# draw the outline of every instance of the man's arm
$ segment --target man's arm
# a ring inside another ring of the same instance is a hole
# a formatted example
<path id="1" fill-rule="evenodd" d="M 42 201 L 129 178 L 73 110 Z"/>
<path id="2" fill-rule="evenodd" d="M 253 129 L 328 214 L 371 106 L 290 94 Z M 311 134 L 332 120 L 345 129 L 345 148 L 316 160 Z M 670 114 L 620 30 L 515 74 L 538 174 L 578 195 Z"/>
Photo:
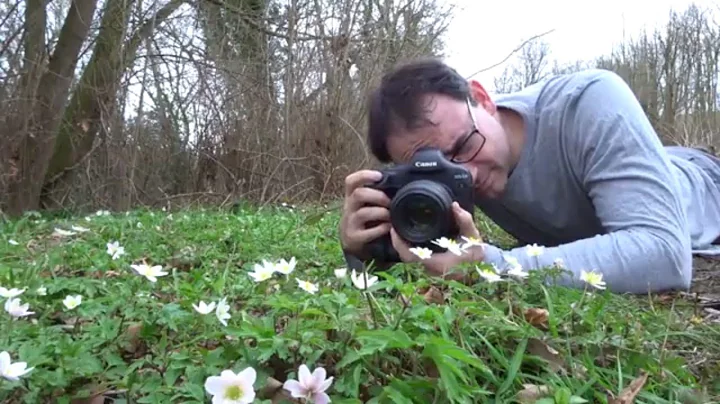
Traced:
<path id="1" fill-rule="evenodd" d="M 556 258 L 562 259 L 566 269 L 573 273 L 574 279 L 563 278 L 561 284 L 582 286 L 579 277 L 582 270 L 596 270 L 603 273 L 608 288 L 614 292 L 645 293 L 652 291 L 689 288 L 692 276 L 692 256 L 686 216 L 670 164 L 659 139 L 631 90 L 621 78 L 612 72 L 599 73 L 585 86 L 576 88 L 577 94 L 569 104 L 562 130 L 568 143 L 568 151 L 579 178 L 594 206 L 598 217 L 608 234 L 598 236 L 546 249 L 540 257 L 528 257 L 526 247 L 505 251 L 493 246 L 486 246 L 486 261 L 496 264 L 500 268 L 508 267 L 502 254 L 514 256 L 525 269 L 551 266 Z"/>

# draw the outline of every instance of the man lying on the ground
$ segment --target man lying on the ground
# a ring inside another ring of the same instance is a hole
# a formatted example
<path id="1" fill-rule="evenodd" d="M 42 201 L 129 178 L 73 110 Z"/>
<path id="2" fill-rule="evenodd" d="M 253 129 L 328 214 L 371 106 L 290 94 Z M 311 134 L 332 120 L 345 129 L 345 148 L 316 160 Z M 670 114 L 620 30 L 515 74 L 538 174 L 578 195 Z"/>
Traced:
<path id="1" fill-rule="evenodd" d="M 609 290 L 616 292 L 645 293 L 689 288 L 692 278 L 692 253 L 702 250 L 707 254 L 720 254 L 720 159 L 694 148 L 664 147 L 629 86 L 613 72 L 595 69 L 553 77 L 517 92 L 491 98 L 479 82 L 466 80 L 453 69 L 439 60 L 422 60 L 400 66 L 385 75 L 379 88 L 370 96 L 368 141 L 373 154 L 382 162 L 407 163 L 420 147 L 440 148 L 451 161 L 462 164 L 472 175 L 477 207 L 523 245 L 535 243 L 546 248 L 541 256 L 528 256 L 528 246 L 504 251 L 487 243 L 472 254 L 437 253 L 425 261 L 408 251 L 409 245 L 399 238 L 389 224 L 389 199 L 383 192 L 362 186 L 380 179 L 379 171 L 365 170 L 349 174 L 339 236 L 349 265 L 357 269 L 371 258 L 365 248 L 368 242 L 390 232 L 392 243 L 403 262 L 420 261 L 429 273 L 442 276 L 461 262 L 487 262 L 507 270 L 509 257 L 514 257 L 525 270 L 551 266 L 559 258 L 573 275 L 562 280 L 560 284 L 582 286 L 578 275 L 584 270 L 601 272 Z M 480 236 L 468 212 L 456 208 L 456 216 L 464 236 Z M 382 222 L 368 228 L 368 222 Z"/>

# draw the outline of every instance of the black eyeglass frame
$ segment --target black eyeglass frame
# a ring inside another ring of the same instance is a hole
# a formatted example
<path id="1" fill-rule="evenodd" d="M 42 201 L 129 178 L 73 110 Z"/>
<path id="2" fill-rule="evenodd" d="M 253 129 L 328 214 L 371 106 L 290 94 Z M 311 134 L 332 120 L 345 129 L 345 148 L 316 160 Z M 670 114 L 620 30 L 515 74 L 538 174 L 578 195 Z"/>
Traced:
<path id="1" fill-rule="evenodd" d="M 466 135 L 464 139 L 459 143 L 452 155 L 450 159 L 453 163 L 459 164 L 463 164 L 473 160 L 479 153 L 483 148 L 486 142 L 486 137 L 481 133 L 477 127 L 476 119 L 472 110 L 471 105 L 469 98 L 466 98 L 466 103 L 468 111 L 472 121 L 472 129 L 470 133 Z M 482 142 L 475 152 L 468 158 L 463 160 L 459 160 L 456 155 L 463 149 L 474 134 L 476 134 L 482 138 Z"/>

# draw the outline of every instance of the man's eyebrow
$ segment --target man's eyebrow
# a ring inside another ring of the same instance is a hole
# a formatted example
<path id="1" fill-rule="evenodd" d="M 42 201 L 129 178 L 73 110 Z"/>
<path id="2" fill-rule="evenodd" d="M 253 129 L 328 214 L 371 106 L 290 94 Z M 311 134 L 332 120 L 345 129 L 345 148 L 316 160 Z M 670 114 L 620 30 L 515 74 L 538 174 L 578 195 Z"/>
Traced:
<path id="1" fill-rule="evenodd" d="M 443 154 L 449 155 L 451 156 L 458 152 L 463 143 L 467 138 L 468 137 L 468 133 L 463 133 L 459 136 L 457 136 L 451 147 L 445 150 L 443 150 Z"/>

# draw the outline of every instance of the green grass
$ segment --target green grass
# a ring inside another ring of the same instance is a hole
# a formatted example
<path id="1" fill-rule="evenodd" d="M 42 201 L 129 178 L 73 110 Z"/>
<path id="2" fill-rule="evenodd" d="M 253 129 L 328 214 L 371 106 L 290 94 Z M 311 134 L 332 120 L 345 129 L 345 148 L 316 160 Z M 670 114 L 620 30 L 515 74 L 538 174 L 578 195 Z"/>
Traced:
<path id="1" fill-rule="evenodd" d="M 20 297 L 36 314 L 13 321 L 5 311 L 0 312 L 0 350 L 9 352 L 13 362 L 25 361 L 33 370 L 14 383 L 0 378 L 0 403 L 69 402 L 90 393 L 103 393 L 115 403 L 178 403 L 211 402 L 204 388 L 205 379 L 229 368 L 237 372 L 251 365 L 257 372 L 257 402 L 282 402 L 277 385 L 297 375 L 299 365 L 323 366 L 334 379 L 328 391 L 333 403 L 446 403 L 455 402 L 514 403 L 525 384 L 548 386 L 550 393 L 543 403 L 608 402 L 609 392 L 616 396 L 645 370 L 649 376 L 635 403 L 678 403 L 711 402 L 720 391 L 720 383 L 712 378 L 720 369 L 720 328 L 691 321 L 693 306 L 680 300 L 616 296 L 607 292 L 574 290 L 543 285 L 552 270 L 533 272 L 529 279 L 490 284 L 480 281 L 469 286 L 424 276 L 419 265 L 397 265 L 386 272 L 376 272 L 380 280 L 366 293 L 356 288 L 349 278 L 336 278 L 333 270 L 345 266 L 336 235 L 338 211 L 321 215 L 315 210 L 240 207 L 234 211 L 179 211 L 174 213 L 139 211 L 102 216 L 78 217 L 27 215 L 19 220 L 0 223 L 0 286 L 27 289 Z M 298 265 L 288 277 L 276 273 L 272 279 L 257 284 L 248 274 L 256 263 L 296 257 Z M 203 315 L 194 310 L 192 304 L 215 302 L 226 296 L 232 316 L 225 327 L 213 314 Z M 135 273 L 130 266 L 145 261 L 169 272 L 154 283 Z M 547 309 L 547 327 L 531 325 L 522 314 L 529 308 Z M 479 227 L 497 242 L 508 243 L 512 240 L 485 221 Z M 91 230 L 71 237 L 52 237 L 55 227 L 69 230 L 73 224 Z M 125 248 L 126 254 L 113 261 L 106 251 L 106 243 L 116 240 Z M 63 306 L 64 297 L 77 294 L 84 296 L 81 305 L 71 310 Z M 296 278 L 317 283 L 321 289 L 313 295 L 299 288 Z M 422 293 L 431 288 L 445 297 L 427 303 Z M 38 287 L 46 287 L 46 295 L 35 293 Z"/>

